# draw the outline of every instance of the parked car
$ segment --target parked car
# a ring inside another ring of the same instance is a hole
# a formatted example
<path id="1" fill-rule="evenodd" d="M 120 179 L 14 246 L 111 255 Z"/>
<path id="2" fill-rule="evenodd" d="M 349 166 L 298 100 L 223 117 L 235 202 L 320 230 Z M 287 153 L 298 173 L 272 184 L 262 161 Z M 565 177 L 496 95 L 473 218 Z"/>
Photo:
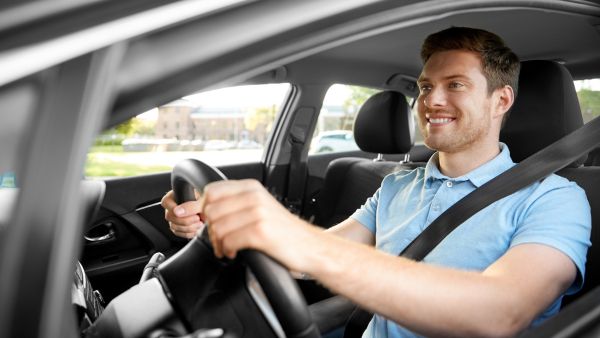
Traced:
<path id="1" fill-rule="evenodd" d="M 241 140 L 236 144 L 236 148 L 241 149 L 259 149 L 263 147 L 261 144 L 255 141 L 251 140 Z"/>
<path id="2" fill-rule="evenodd" d="M 278 322 L 277 317 L 307 313 L 305 298 L 310 305 L 331 295 L 314 285 L 303 286 L 295 307 L 275 311 L 264 298 L 244 263 L 215 261 L 206 249 L 192 265 L 171 266 L 179 275 L 168 282 L 143 274 L 145 265 L 159 252 L 171 259 L 188 243 L 169 232 L 159 200 L 171 187 L 171 172 L 104 180 L 81 180 L 86 154 L 96 135 L 140 113 L 199 91 L 244 84 L 289 83 L 291 88 L 277 114 L 261 160 L 217 167 L 228 179 L 258 179 L 276 198 L 308 220 L 319 199 L 328 164 L 344 154 L 307 155 L 324 95 L 333 82 L 399 92 L 411 99 L 417 97 L 416 79 L 420 71 L 419 46 L 428 34 L 452 26 L 470 26 L 490 30 L 502 36 L 522 60 L 543 59 L 562 63 L 576 80 L 600 78 L 600 5 L 588 0 L 525 0 L 385 1 L 363 0 L 247 1 L 243 0 L 195 1 L 101 1 L 9 2 L 0 7 L 0 173 L 6 182 L 0 190 L 0 337 L 152 337 L 183 336 L 196 331 L 197 336 L 282 337 L 305 317 Z M 594 229 L 588 263 L 587 286 L 555 322 L 551 318 L 543 328 L 543 337 L 595 337 L 600 329 L 600 304 L 593 290 L 600 282 L 596 247 L 598 243 Z M 329 337 L 339 336 L 344 329 L 327 323 L 335 321 L 324 312 L 317 325 Z M 432 152 L 417 144 L 411 149 L 411 161 L 426 162 Z M 265 269 L 263 275 L 277 286 L 287 278 L 286 271 Z M 600 207 L 595 189 L 588 192 L 596 229 Z M 526 129 L 564 123 L 549 117 L 521 126 Z M 352 158 L 372 159 L 372 154 L 357 150 Z M 100 315 L 106 325 L 89 330 Z M 589 186 L 599 185 L 598 176 L 589 176 Z M 404 155 L 389 154 L 387 161 L 404 159 Z M 279 293 L 287 301 L 295 287 L 287 283 L 292 291 Z M 582 170 L 593 174 L 598 167 L 587 165 Z M 190 279 L 203 271 L 200 282 Z M 535 337 L 538 328 L 525 332 Z M 540 103 L 551 96 L 539 96 Z"/>
<path id="3" fill-rule="evenodd" d="M 205 151 L 218 150 L 223 150 L 230 149 L 234 147 L 234 143 L 224 140 L 214 139 L 212 140 L 207 140 L 204 144 L 204 149 Z"/>
<path id="4" fill-rule="evenodd" d="M 340 130 L 324 131 L 312 140 L 310 153 L 338 152 L 360 150 L 354 139 L 352 131 Z"/>

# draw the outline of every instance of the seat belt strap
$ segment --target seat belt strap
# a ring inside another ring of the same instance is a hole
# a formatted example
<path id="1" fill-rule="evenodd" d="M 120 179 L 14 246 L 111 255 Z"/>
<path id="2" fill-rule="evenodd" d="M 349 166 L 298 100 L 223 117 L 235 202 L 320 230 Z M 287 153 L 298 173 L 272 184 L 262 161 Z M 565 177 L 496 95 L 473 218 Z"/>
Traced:
<path id="1" fill-rule="evenodd" d="M 301 210 L 304 184 L 306 173 L 305 166 L 301 160 L 302 150 L 304 146 L 304 142 L 296 138 L 292 135 L 290 139 L 291 143 L 291 147 L 288 184 L 288 192 L 285 200 L 285 204 L 289 211 L 295 214 L 299 214 Z"/>
<path id="2" fill-rule="evenodd" d="M 569 165 L 596 147 L 600 142 L 600 118 L 596 118 L 583 126 L 526 159 L 478 188 L 454 204 L 437 218 L 401 252 L 400 256 L 415 260 L 420 261 L 432 250 L 452 231 L 476 213 L 494 202 L 515 192 Z"/>
<path id="3" fill-rule="evenodd" d="M 291 144 L 290 159 L 288 178 L 287 193 L 284 202 L 285 206 L 293 213 L 298 214 L 301 212 L 304 189 L 307 174 L 306 161 L 302 162 L 303 153 L 308 137 L 308 131 L 313 122 L 316 113 L 316 109 L 312 107 L 300 107 L 296 113 L 291 127 L 289 140 Z"/>

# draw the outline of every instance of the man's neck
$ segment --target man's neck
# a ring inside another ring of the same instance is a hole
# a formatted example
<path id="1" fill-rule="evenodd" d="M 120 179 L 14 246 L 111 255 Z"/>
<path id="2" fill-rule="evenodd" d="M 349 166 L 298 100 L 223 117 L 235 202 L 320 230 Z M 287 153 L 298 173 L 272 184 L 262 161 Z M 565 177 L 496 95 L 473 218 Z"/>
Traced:
<path id="1" fill-rule="evenodd" d="M 500 152 L 500 147 L 498 142 L 482 146 L 476 147 L 462 151 L 450 153 L 446 152 L 439 152 L 438 163 L 439 168 L 442 174 L 452 178 L 462 176 L 490 161 L 496 157 Z"/>

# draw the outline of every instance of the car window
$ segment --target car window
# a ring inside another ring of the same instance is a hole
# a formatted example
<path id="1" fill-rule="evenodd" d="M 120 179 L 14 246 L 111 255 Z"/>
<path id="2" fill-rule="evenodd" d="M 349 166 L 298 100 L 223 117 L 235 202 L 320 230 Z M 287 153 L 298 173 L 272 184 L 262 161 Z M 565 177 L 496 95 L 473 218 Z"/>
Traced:
<path id="1" fill-rule="evenodd" d="M 334 84 L 328 90 L 324 99 L 313 138 L 310 147 L 310 153 L 341 152 L 359 150 L 352 133 L 355 117 L 361 105 L 371 96 L 380 91 L 376 89 L 364 87 L 338 84 Z"/>
<path id="2" fill-rule="evenodd" d="M 190 95 L 143 113 L 115 127 L 105 131 L 98 137 L 88 153 L 85 169 L 85 177 L 122 177 L 168 171 L 178 162 L 187 158 L 196 158 L 214 166 L 260 161 L 275 118 L 290 88 L 290 84 L 268 84 L 231 87 Z"/>
<path id="3" fill-rule="evenodd" d="M 598 116 L 600 116 L 600 79 L 587 79 L 583 80 L 575 81 L 575 85 L 580 105 L 584 123 L 586 123 Z"/>
<path id="4" fill-rule="evenodd" d="M 367 99 L 382 90 L 365 87 L 339 84 L 335 84 L 331 86 L 326 94 L 311 144 L 309 153 L 314 154 L 332 152 L 341 152 L 359 150 L 354 139 L 352 130 L 355 118 L 361 106 Z M 415 144 L 422 144 L 422 137 L 417 127 L 415 130 Z M 416 109 L 413 110 L 416 115 Z"/>

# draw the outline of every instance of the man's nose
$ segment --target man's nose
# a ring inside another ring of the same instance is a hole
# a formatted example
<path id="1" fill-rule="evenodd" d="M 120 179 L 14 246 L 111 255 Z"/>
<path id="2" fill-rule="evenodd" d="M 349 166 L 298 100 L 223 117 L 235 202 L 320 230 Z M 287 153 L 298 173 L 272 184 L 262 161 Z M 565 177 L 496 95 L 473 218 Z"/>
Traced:
<path id="1" fill-rule="evenodd" d="M 424 99 L 424 103 L 426 107 L 431 108 L 445 106 L 446 104 L 447 97 L 446 96 L 446 92 L 441 88 L 437 87 L 433 87 L 427 94 Z"/>

